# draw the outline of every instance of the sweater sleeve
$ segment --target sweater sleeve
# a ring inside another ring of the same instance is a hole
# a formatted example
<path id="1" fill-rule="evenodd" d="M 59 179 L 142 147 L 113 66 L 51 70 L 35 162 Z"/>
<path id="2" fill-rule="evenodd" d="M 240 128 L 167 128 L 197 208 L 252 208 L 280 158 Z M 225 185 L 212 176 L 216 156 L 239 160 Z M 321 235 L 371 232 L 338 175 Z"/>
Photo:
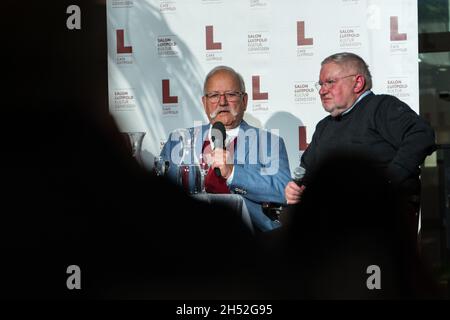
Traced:
<path id="1" fill-rule="evenodd" d="M 375 117 L 375 123 L 381 136 L 394 146 L 397 151 L 389 165 L 387 170 L 392 182 L 396 184 L 400 184 L 407 179 L 420 174 L 419 166 L 423 163 L 425 157 L 433 152 L 435 147 L 435 138 L 434 131 L 424 119 L 418 115 L 406 104 L 395 97 L 391 96 L 385 96 L 380 100 Z"/>

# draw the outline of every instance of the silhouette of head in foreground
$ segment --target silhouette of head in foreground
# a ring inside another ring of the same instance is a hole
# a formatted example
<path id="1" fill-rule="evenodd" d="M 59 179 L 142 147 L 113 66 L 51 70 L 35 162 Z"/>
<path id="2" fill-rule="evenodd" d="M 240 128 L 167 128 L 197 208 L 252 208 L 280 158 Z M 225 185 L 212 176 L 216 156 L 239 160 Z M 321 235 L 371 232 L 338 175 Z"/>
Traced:
<path id="1" fill-rule="evenodd" d="M 387 299 L 436 297 L 435 284 L 429 277 L 417 253 L 416 246 L 411 237 L 408 214 L 403 211 L 396 192 L 378 167 L 368 158 L 359 155 L 340 153 L 329 157 L 317 167 L 317 171 L 309 173 L 307 186 L 300 202 L 295 208 L 290 226 L 285 230 L 288 234 L 285 254 L 288 273 L 294 280 L 297 295 L 302 298 L 319 299 Z"/>

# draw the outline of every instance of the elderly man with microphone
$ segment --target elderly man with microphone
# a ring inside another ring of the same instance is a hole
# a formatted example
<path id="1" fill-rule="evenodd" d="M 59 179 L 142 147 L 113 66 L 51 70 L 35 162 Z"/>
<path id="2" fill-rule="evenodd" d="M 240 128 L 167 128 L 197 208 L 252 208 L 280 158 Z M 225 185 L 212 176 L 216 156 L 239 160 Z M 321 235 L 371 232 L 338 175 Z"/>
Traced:
<path id="1" fill-rule="evenodd" d="M 202 101 L 209 123 L 204 125 L 188 129 L 194 135 L 195 154 L 208 163 L 210 168 L 205 180 L 205 188 L 208 193 L 233 193 L 242 195 L 251 217 L 253 225 L 260 231 L 268 231 L 276 228 L 280 225 L 279 221 L 271 219 L 263 213 L 262 205 L 266 203 L 284 203 L 284 188 L 290 179 L 289 163 L 284 142 L 280 137 L 264 130 L 251 126 L 242 119 L 247 106 L 248 98 L 242 76 L 230 67 L 218 66 L 211 70 L 205 78 Z M 161 153 L 161 157 L 175 164 L 174 154 L 179 141 L 172 132 Z M 174 170 L 169 169 L 169 173 Z"/>

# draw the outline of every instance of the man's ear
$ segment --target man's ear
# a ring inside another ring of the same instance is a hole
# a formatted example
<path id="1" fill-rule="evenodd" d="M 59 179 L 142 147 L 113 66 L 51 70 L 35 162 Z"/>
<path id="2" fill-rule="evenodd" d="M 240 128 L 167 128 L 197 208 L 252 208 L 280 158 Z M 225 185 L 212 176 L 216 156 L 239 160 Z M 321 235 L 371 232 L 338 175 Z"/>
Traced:
<path id="1" fill-rule="evenodd" d="M 207 112 L 206 103 L 206 97 L 204 96 L 202 96 L 202 102 L 205 112 Z"/>
<path id="2" fill-rule="evenodd" d="M 355 93 L 359 93 L 363 92 L 366 83 L 365 79 L 363 75 L 358 74 L 357 76 L 356 74 L 356 79 L 355 83 L 354 90 Z"/>
<path id="3" fill-rule="evenodd" d="M 244 111 L 246 111 L 247 107 L 248 99 L 248 94 L 246 93 L 244 93 L 243 98 L 243 102 L 242 102 L 244 107 Z"/>

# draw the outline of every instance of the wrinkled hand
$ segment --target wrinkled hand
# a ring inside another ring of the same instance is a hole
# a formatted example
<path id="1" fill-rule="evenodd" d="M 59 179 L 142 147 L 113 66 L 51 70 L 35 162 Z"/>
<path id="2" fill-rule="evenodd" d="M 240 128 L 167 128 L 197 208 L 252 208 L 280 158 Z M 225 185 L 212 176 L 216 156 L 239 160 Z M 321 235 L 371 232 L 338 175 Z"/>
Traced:
<path id="1" fill-rule="evenodd" d="M 287 185 L 285 189 L 285 197 L 287 201 L 287 204 L 295 204 L 300 202 L 302 194 L 305 189 L 305 185 L 299 186 L 295 183 L 296 182 L 290 181 Z"/>
<path id="2" fill-rule="evenodd" d="M 219 168 L 221 173 L 222 177 L 226 179 L 231 175 L 233 168 L 233 160 L 231 156 L 230 152 L 226 151 L 227 150 L 217 148 L 213 151 L 211 155 L 213 161 L 211 165 L 214 168 Z"/>

